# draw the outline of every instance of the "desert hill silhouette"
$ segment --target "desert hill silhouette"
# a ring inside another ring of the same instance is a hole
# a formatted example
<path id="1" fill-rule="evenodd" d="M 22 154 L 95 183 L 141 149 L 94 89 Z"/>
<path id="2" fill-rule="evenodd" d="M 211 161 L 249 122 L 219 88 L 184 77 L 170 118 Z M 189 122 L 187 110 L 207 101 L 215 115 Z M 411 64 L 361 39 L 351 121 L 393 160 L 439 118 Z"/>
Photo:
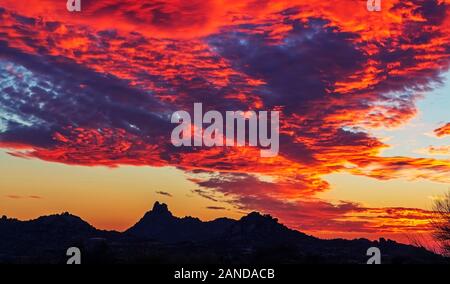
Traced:
<path id="1" fill-rule="evenodd" d="M 66 258 L 66 249 L 72 246 L 80 247 L 86 263 L 139 263 L 178 264 L 182 263 L 238 264 L 349 263 L 365 263 L 369 257 L 365 254 L 369 247 L 377 247 L 381 250 L 383 263 L 447 263 L 448 259 L 424 249 L 383 239 L 372 241 L 365 239 L 346 240 L 342 239 L 324 240 L 290 229 L 271 216 L 252 212 L 238 220 L 222 218 L 206 222 L 194 217 L 175 217 L 164 203 L 156 202 L 150 210 L 134 225 L 124 232 L 99 230 L 78 217 L 67 213 L 40 217 L 30 221 L 21 221 L 3 216 L 0 220 L 0 263 L 64 263 Z"/>

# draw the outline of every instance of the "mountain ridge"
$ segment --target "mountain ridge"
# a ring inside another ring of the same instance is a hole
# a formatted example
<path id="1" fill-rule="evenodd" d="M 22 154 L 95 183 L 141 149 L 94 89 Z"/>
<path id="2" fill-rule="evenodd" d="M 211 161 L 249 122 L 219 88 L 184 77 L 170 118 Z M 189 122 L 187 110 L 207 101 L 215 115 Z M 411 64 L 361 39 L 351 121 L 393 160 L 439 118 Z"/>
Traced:
<path id="1" fill-rule="evenodd" d="M 27 263 L 31 261 L 58 263 L 63 261 L 65 250 L 71 246 L 77 246 L 87 251 L 88 259 L 93 263 L 103 262 L 124 263 L 180 263 L 225 263 L 231 261 L 237 263 L 362 263 L 367 259 L 366 252 L 369 247 L 379 247 L 383 254 L 384 261 L 390 263 L 443 263 L 449 260 L 424 249 L 381 238 L 377 241 L 371 241 L 363 238 L 350 240 L 341 239 L 323 240 L 289 228 L 279 222 L 276 218 L 256 212 L 252 212 L 237 220 L 226 218 L 219 218 L 209 221 L 203 221 L 198 218 L 188 216 L 179 218 L 173 215 L 165 203 L 155 202 L 153 208 L 144 214 L 138 222 L 123 232 L 99 230 L 77 216 L 67 213 L 49 215 L 26 221 L 8 218 L 4 215 L 0 220 L 0 263 Z"/>

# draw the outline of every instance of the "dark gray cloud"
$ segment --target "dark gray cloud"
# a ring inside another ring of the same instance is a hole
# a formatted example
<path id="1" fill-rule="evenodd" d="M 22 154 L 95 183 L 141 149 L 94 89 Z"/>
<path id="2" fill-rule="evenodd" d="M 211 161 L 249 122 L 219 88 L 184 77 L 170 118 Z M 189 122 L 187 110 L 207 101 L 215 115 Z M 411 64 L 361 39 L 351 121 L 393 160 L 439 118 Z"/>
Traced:
<path id="1" fill-rule="evenodd" d="M 157 194 L 169 197 L 173 197 L 173 195 L 171 193 L 163 191 L 156 191 Z"/>

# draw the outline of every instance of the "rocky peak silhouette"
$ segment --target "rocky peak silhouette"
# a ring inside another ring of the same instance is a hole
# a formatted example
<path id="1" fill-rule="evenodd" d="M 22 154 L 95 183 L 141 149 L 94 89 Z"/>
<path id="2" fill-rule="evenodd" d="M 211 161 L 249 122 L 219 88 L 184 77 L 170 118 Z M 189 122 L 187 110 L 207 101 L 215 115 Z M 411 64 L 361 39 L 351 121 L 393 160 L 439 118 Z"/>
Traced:
<path id="1" fill-rule="evenodd" d="M 168 214 L 172 215 L 168 208 L 167 204 L 156 201 L 154 204 L 153 209 L 151 211 L 152 213 L 157 214 L 163 215 L 164 214 Z"/>

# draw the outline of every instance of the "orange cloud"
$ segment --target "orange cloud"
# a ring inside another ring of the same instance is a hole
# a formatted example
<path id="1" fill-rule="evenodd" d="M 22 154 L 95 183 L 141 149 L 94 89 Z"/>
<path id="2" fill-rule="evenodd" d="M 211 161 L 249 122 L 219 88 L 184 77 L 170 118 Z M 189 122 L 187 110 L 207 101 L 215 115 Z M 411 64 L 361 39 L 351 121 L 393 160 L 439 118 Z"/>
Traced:
<path id="1" fill-rule="evenodd" d="M 26 196 L 12 194 L 4 196 L 10 199 L 33 199 L 37 200 L 38 199 L 42 199 L 42 197 L 37 195 L 32 195 Z"/>
<path id="2" fill-rule="evenodd" d="M 430 155 L 450 155 L 450 146 L 430 146 L 425 149 L 423 149 L 423 152 Z"/>
<path id="3" fill-rule="evenodd" d="M 435 130 L 434 129 L 434 133 L 437 135 L 435 136 L 441 137 L 445 136 L 450 135 L 450 123 L 447 123 L 447 124 Z"/>

